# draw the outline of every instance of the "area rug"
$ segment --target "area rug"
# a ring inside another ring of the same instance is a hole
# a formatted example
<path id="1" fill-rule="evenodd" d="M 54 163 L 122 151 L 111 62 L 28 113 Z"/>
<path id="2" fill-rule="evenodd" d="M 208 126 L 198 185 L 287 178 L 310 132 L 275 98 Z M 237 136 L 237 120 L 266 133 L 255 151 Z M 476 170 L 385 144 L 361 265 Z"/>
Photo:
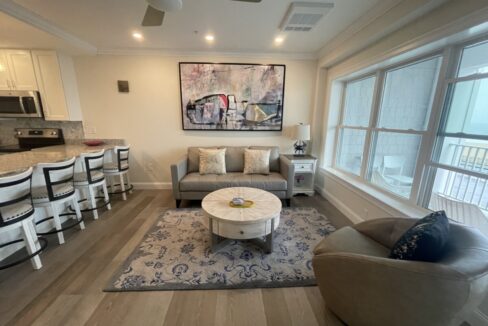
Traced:
<path id="1" fill-rule="evenodd" d="M 249 241 L 232 241 L 215 253 L 211 251 L 211 238 L 208 227 L 208 220 L 201 209 L 175 209 L 164 211 L 120 269 L 113 277 L 105 291 L 185 290 L 245 288 L 262 288 L 304 286 L 315 285 L 316 283 L 311 264 L 313 249 L 320 240 L 335 230 L 333 226 L 326 217 L 313 208 L 284 208 L 281 214 L 280 223 L 275 232 L 272 253 L 266 255 L 260 247 Z"/>

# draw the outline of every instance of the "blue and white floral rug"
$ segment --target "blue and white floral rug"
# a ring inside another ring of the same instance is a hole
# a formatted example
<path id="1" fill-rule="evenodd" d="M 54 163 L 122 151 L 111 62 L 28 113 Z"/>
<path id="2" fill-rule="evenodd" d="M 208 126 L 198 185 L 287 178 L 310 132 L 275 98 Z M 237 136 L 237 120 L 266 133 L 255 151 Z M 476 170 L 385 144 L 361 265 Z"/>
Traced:
<path id="1" fill-rule="evenodd" d="M 267 254 L 258 246 L 248 241 L 232 241 L 226 246 L 214 253 L 210 250 L 211 238 L 208 228 L 208 221 L 201 209 L 174 209 L 165 211 L 118 272 L 114 276 L 105 291 L 185 290 L 240 288 L 265 288 L 316 285 L 311 263 L 313 249 L 320 240 L 335 230 L 326 217 L 313 208 L 283 208 L 279 226 L 275 231 L 273 253 Z"/>

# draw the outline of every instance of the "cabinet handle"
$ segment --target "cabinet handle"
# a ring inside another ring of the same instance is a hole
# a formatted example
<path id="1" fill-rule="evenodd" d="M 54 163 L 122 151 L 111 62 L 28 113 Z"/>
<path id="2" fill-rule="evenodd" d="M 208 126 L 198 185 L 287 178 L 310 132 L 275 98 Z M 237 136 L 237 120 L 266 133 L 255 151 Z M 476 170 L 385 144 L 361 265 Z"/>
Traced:
<path id="1" fill-rule="evenodd" d="M 7 79 L 6 81 L 7 83 L 8 88 L 11 89 L 12 88 L 10 82 L 11 81 Z"/>
<path id="2" fill-rule="evenodd" d="M 15 89 L 16 89 L 16 85 L 14 80 L 11 81 L 12 85 L 12 88 Z"/>

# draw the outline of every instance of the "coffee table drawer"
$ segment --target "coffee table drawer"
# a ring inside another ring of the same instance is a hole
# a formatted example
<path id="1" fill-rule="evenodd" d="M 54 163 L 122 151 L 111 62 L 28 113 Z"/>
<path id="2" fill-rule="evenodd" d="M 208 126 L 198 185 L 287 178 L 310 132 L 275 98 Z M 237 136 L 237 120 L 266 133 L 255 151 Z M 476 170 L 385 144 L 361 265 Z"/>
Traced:
<path id="1" fill-rule="evenodd" d="M 213 220 L 213 233 L 221 236 L 226 238 L 235 239 L 252 239 L 265 236 L 270 233 L 271 229 L 271 220 L 266 221 L 266 224 L 264 221 L 259 223 L 249 224 L 240 224 L 226 223 L 221 221 Z M 279 216 L 274 221 L 274 229 L 278 228 L 279 220 Z"/>

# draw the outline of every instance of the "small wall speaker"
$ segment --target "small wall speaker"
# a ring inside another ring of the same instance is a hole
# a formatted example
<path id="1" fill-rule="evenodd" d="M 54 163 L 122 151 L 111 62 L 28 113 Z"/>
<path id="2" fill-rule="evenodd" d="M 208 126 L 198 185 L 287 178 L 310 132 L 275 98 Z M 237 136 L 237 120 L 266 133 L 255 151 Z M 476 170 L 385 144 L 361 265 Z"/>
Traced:
<path id="1" fill-rule="evenodd" d="M 117 83 L 118 87 L 118 91 L 121 93 L 128 93 L 129 91 L 129 82 L 125 80 L 118 80 Z"/>

